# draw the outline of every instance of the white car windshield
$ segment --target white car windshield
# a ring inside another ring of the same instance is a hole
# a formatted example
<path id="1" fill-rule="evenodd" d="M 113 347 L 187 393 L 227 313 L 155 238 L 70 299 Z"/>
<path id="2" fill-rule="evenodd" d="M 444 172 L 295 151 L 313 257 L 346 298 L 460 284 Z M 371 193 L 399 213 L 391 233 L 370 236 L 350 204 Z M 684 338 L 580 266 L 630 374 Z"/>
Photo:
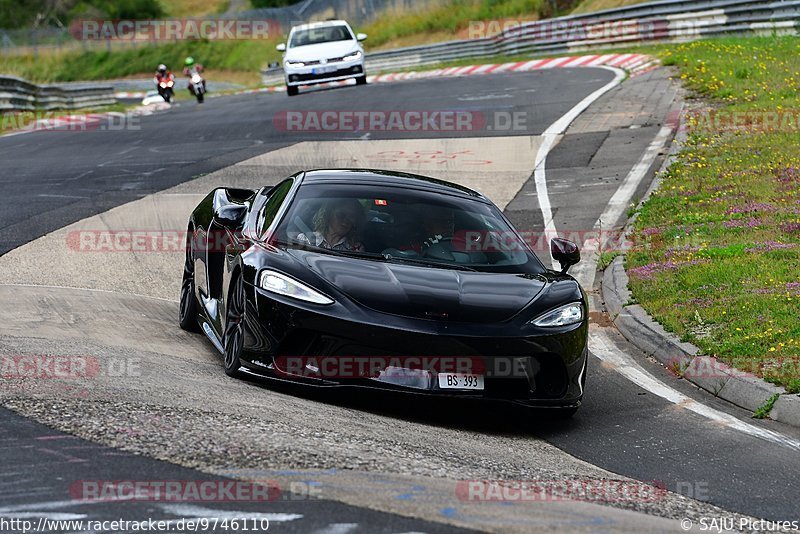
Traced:
<path id="1" fill-rule="evenodd" d="M 330 42 L 352 40 L 353 37 L 348 27 L 344 25 L 327 26 L 298 30 L 293 33 L 289 43 L 289 48 L 294 48 L 309 45 Z"/>

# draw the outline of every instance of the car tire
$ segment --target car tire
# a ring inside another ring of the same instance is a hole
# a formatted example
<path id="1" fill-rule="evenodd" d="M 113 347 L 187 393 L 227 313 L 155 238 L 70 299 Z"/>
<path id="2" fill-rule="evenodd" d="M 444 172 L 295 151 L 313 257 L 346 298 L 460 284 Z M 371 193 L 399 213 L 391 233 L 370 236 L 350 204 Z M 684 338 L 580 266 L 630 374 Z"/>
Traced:
<path id="1" fill-rule="evenodd" d="M 225 372 L 228 376 L 235 377 L 241 376 L 239 369 L 241 365 L 240 357 L 243 353 L 244 341 L 244 322 L 246 302 L 245 291 L 241 275 L 234 278 L 231 284 L 226 309 L 226 317 L 222 342 L 224 353 L 224 364 Z"/>
<path id="2" fill-rule="evenodd" d="M 367 78 L 366 74 L 363 75 L 355 78 L 356 80 L 356 85 L 366 85 L 367 83 Z"/>
<path id="3" fill-rule="evenodd" d="M 288 96 L 296 96 L 298 93 L 298 87 L 296 86 L 288 86 L 287 84 L 286 88 L 286 92 Z"/>
<path id="4" fill-rule="evenodd" d="M 201 331 L 197 319 L 197 301 L 195 295 L 194 264 L 194 256 L 191 244 L 191 237 L 194 233 L 190 231 L 187 236 L 186 253 L 181 289 L 179 311 L 179 324 L 182 329 L 186 331 L 196 333 Z"/>

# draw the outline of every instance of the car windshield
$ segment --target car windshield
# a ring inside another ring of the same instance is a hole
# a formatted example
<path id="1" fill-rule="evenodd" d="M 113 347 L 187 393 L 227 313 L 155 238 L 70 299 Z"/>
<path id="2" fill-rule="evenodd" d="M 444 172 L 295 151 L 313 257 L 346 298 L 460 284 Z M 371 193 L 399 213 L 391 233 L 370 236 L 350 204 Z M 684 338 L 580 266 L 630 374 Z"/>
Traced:
<path id="1" fill-rule="evenodd" d="M 478 199 L 383 185 L 329 184 L 304 184 L 299 190 L 292 203 L 273 234 L 264 238 L 279 246 L 312 250 L 323 253 L 360 257 L 365 259 L 437 268 L 509 273 L 536 274 L 544 272 L 545 268 L 495 207 Z"/>
<path id="2" fill-rule="evenodd" d="M 314 28 L 297 30 L 293 33 L 289 43 L 289 48 L 293 48 L 303 46 L 328 42 L 352 40 L 353 38 L 349 29 L 344 25 L 334 25 Z"/>

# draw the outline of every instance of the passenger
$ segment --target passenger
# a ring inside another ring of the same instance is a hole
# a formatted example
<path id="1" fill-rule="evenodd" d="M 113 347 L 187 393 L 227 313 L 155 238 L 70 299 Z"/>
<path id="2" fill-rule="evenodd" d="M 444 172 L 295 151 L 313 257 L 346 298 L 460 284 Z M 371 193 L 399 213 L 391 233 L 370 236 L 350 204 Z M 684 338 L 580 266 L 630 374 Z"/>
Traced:
<path id="1" fill-rule="evenodd" d="M 364 222 L 364 211 L 358 200 L 352 198 L 348 199 L 335 199 L 326 201 L 313 217 L 314 233 L 310 236 L 301 233 L 298 237 L 298 241 L 319 247 L 333 250 L 356 251 L 364 251 L 363 244 L 359 241 L 358 236 Z"/>

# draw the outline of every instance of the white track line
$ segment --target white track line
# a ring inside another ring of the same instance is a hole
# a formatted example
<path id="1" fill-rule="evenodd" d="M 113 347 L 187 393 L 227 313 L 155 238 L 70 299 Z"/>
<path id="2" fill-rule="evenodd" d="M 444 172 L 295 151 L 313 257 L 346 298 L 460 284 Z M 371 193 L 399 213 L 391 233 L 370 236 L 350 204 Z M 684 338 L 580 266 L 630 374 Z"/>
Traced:
<path id="1" fill-rule="evenodd" d="M 538 201 L 544 224 L 546 242 L 557 235 L 552 215 L 552 209 L 547 189 L 545 170 L 546 157 L 558 138 L 566 129 L 572 121 L 595 101 L 608 91 L 619 84 L 625 78 L 625 72 L 619 69 L 608 67 L 601 67 L 612 71 L 615 75 L 614 79 L 586 97 L 546 129 L 542 135 L 543 140 L 539 148 L 535 159 L 534 176 Z M 554 269 L 558 268 L 554 260 L 551 260 Z"/>
<path id="2" fill-rule="evenodd" d="M 671 127 L 662 127 L 648 147 L 620 185 L 595 223 L 590 235 L 595 235 L 604 228 L 608 230 L 612 229 L 626 211 L 636 191 L 650 168 L 671 134 Z M 597 260 L 599 256 L 599 250 L 604 244 L 603 236 L 599 236 L 602 241 L 592 238 L 586 240 L 582 245 L 581 251 L 584 256 L 583 260 L 572 270 L 572 274 L 588 292 L 592 289 L 595 277 Z"/>
<path id="3" fill-rule="evenodd" d="M 619 348 L 602 329 L 591 328 L 589 336 L 590 351 L 593 355 L 612 365 L 613 369 L 640 387 L 672 403 L 726 427 L 800 452 L 800 441 L 770 430 L 747 423 L 731 415 L 698 402 L 660 381 L 639 365 L 632 356 Z M 612 68 L 617 74 L 615 80 L 591 94 L 545 131 L 543 141 L 536 159 L 535 177 L 539 204 L 545 224 L 545 238 L 557 235 L 552 219 L 552 210 L 547 191 L 545 168 L 546 156 L 559 132 L 563 132 L 576 116 L 619 81 L 624 74 L 620 69 Z M 621 218 L 637 189 L 671 134 L 671 128 L 663 126 L 614 194 L 594 226 L 597 231 L 603 226 L 609 229 Z M 595 279 L 598 244 L 597 240 L 588 239 L 583 244 L 582 251 L 592 250 L 589 257 L 584 259 L 573 271 L 573 275 L 587 291 L 591 291 Z"/>
<path id="4" fill-rule="evenodd" d="M 179 301 L 165 298 L 146 295 L 135 293 L 122 293 L 115 291 L 102 289 L 55 285 L 32 284 L 14 283 L 0 283 L 0 287 L 16 287 L 33 288 L 56 289 L 75 290 L 79 291 L 103 293 L 121 296 L 119 295 L 130 296 L 140 298 L 157 300 L 172 303 L 179 303 Z"/>
<path id="5" fill-rule="evenodd" d="M 695 413 L 725 427 L 742 432 L 754 437 L 777 444 L 796 451 L 800 451 L 800 441 L 773 431 L 744 422 L 733 416 L 702 404 L 683 394 L 654 377 L 644 369 L 632 358 L 617 346 L 615 342 L 605 333 L 604 329 L 594 329 L 590 335 L 591 351 L 595 356 L 611 365 L 613 369 L 642 388 L 682 408 Z"/>

